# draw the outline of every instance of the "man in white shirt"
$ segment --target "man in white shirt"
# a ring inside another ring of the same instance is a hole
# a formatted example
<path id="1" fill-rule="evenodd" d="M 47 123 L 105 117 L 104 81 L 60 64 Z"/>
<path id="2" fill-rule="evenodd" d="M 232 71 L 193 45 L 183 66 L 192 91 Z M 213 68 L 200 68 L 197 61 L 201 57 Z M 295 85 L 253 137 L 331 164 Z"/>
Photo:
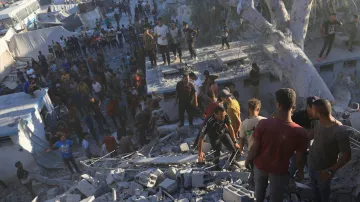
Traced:
<path id="1" fill-rule="evenodd" d="M 99 98 L 101 100 L 103 100 L 104 96 L 103 97 L 102 87 L 100 83 L 95 80 L 93 80 L 92 86 L 95 93 Z"/>
<path id="2" fill-rule="evenodd" d="M 240 151 L 243 151 L 245 140 L 245 138 L 247 138 L 248 144 L 248 151 L 249 151 L 254 141 L 252 135 L 258 122 L 263 119 L 267 119 L 265 117 L 259 116 L 259 114 L 261 107 L 261 101 L 255 98 L 253 98 L 248 101 L 248 108 L 249 114 L 250 116 L 242 122 L 240 130 Z M 251 169 L 251 174 L 249 178 L 249 184 L 253 186 L 254 186 L 254 175 L 253 166 L 251 166 L 252 170 Z"/>
<path id="3" fill-rule="evenodd" d="M 182 53 L 180 41 L 181 35 L 181 31 L 180 29 L 176 27 L 176 25 L 174 21 L 171 21 L 170 24 L 171 28 L 169 29 L 170 37 L 171 37 L 170 44 L 171 51 L 172 51 L 175 57 L 175 62 L 177 59 L 177 53 L 176 55 L 177 51 L 179 56 L 180 62 L 181 64 L 182 62 Z"/>
<path id="4" fill-rule="evenodd" d="M 26 71 L 26 73 L 29 79 L 35 79 L 36 78 L 35 71 L 30 67 L 28 67 Z"/>
<path id="5" fill-rule="evenodd" d="M 160 52 L 162 55 L 164 63 L 163 65 L 164 65 L 168 64 L 170 67 L 170 58 L 168 46 L 167 34 L 169 33 L 168 27 L 165 25 L 163 25 L 162 20 L 161 18 L 158 18 L 158 24 L 154 29 L 155 37 L 157 37 L 157 42 Z"/>
<path id="6" fill-rule="evenodd" d="M 196 94 L 197 95 L 199 95 L 200 91 L 200 88 L 203 84 L 203 82 L 200 77 L 195 74 L 194 72 L 191 72 L 189 75 L 190 78 L 193 82 L 195 88 Z"/>

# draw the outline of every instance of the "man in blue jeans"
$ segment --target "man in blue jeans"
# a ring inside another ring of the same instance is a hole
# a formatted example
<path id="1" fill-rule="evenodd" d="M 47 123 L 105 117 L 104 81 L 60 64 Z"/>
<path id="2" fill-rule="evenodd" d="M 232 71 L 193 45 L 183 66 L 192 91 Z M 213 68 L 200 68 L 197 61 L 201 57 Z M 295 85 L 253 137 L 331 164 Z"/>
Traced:
<path id="1" fill-rule="evenodd" d="M 309 175 L 311 180 L 310 183 L 316 202 L 328 202 L 331 194 L 330 187 L 331 181 L 336 171 L 343 167 L 351 158 L 351 151 L 349 139 L 349 136 L 352 132 L 342 125 L 342 123 L 334 118 L 331 114 L 332 108 L 330 102 L 324 99 L 319 99 L 314 101 L 312 107 L 313 115 L 319 119 L 320 123 L 315 125 L 314 129 L 310 133 L 310 139 L 314 140 L 310 148 L 308 158 Z"/>

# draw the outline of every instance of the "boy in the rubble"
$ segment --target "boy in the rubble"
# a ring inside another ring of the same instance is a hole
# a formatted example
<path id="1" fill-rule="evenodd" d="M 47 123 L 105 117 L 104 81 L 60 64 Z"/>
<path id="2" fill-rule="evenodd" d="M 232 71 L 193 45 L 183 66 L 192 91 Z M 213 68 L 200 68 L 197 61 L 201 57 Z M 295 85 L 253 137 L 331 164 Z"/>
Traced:
<path id="1" fill-rule="evenodd" d="M 216 164 L 215 170 L 220 170 L 219 164 L 219 160 L 221 148 L 221 145 L 224 144 L 224 146 L 232 152 L 230 158 L 231 160 L 236 153 L 236 149 L 240 149 L 240 146 L 237 142 L 231 123 L 230 119 L 227 114 L 225 110 L 222 106 L 216 107 L 212 116 L 208 118 L 200 133 L 200 137 L 198 145 L 198 161 L 203 163 L 205 155 L 202 150 L 203 140 L 206 134 L 209 136 L 211 146 L 215 151 L 214 157 L 215 157 L 214 163 Z"/>

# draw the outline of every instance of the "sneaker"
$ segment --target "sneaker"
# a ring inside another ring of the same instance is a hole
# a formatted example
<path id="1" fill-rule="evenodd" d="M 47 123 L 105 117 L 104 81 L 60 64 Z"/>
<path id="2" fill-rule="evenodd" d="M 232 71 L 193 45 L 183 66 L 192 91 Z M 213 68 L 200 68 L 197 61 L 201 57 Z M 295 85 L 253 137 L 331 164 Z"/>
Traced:
<path id="1" fill-rule="evenodd" d="M 321 58 L 319 58 L 315 61 L 320 62 L 322 61 Z"/>
<path id="2" fill-rule="evenodd" d="M 195 59 L 196 62 L 198 59 L 197 55 L 194 59 Z"/>

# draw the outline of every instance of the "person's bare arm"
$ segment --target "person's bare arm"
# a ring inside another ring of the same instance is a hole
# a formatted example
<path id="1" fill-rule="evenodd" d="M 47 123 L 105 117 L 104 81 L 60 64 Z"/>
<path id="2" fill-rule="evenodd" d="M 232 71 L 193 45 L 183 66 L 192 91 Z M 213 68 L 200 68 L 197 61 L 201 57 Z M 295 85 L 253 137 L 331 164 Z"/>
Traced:
<path id="1" fill-rule="evenodd" d="M 193 94 L 194 104 L 196 108 L 198 105 L 198 99 L 196 95 L 196 94 L 195 90 Z"/>

